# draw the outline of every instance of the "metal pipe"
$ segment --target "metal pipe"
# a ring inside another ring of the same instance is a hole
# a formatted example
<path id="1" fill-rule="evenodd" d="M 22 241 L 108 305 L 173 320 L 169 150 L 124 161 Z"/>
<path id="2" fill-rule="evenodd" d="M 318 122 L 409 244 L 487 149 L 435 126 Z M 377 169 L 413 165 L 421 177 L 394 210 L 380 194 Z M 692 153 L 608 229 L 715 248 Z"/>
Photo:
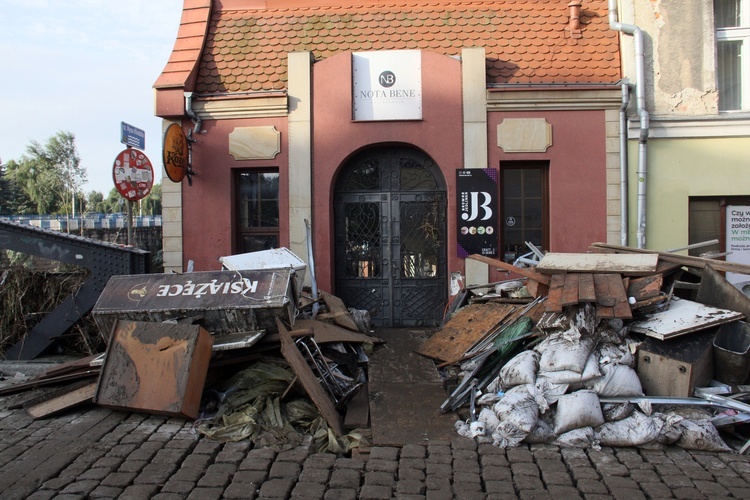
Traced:
<path id="1" fill-rule="evenodd" d="M 638 213 L 637 248 L 645 248 L 646 240 L 646 231 L 647 213 L 646 209 L 647 165 L 647 144 L 649 132 L 649 115 L 646 109 L 644 93 L 645 89 L 645 64 L 643 34 L 641 29 L 637 26 L 618 22 L 617 5 L 617 0 L 609 0 L 608 4 L 609 10 L 609 21 L 611 29 L 633 36 L 635 47 L 636 97 L 636 104 L 640 127 L 637 176 L 638 182 L 638 188 L 637 209 Z"/>
<path id="2" fill-rule="evenodd" d="M 629 194 L 628 187 L 628 162 L 627 127 L 628 123 L 627 116 L 627 110 L 630 100 L 630 86 L 628 78 L 622 81 L 622 102 L 620 108 L 620 128 L 619 133 L 620 155 L 620 179 L 621 241 L 621 246 L 627 246 L 628 242 L 629 216 L 629 207 L 628 198 Z"/>
<path id="3" fill-rule="evenodd" d="M 193 131 L 195 133 L 201 133 L 201 121 L 200 117 L 196 114 L 192 108 L 192 100 L 193 92 L 184 92 L 185 102 L 185 108 L 186 114 L 190 117 L 191 121 L 195 124 Z"/>

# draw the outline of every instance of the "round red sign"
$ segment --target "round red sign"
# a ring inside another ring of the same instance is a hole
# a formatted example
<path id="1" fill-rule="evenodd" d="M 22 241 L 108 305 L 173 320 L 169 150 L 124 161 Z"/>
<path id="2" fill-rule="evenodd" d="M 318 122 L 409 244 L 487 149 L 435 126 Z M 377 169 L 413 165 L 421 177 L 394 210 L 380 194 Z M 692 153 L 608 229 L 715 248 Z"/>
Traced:
<path id="1" fill-rule="evenodd" d="M 153 168 L 150 161 L 144 153 L 134 148 L 128 148 L 118 154 L 115 160 L 113 168 L 113 179 L 115 187 L 122 197 L 130 201 L 137 201 L 148 195 L 152 188 L 154 179 Z"/>

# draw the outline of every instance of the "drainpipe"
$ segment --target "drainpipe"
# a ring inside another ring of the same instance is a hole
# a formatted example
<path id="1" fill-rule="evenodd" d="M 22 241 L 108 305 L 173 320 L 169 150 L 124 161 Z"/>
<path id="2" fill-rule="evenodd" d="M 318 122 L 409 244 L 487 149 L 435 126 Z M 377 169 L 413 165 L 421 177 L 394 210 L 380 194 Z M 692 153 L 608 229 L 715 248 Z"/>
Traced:
<path id="1" fill-rule="evenodd" d="M 627 127 L 628 123 L 627 114 L 630 98 L 630 85 L 628 79 L 622 79 L 622 102 L 620 108 L 620 122 L 619 133 L 620 155 L 620 171 L 621 225 L 621 246 L 627 246 L 628 242 L 628 229 L 629 225 L 628 220 L 629 215 L 628 190 L 628 172 Z"/>
<path id="2" fill-rule="evenodd" d="M 191 119 L 191 120 L 195 125 L 193 131 L 196 134 L 201 132 L 201 121 L 200 117 L 196 114 L 192 108 L 192 100 L 193 92 L 184 92 L 185 102 L 185 107 L 186 113 Z"/>
<path id="3" fill-rule="evenodd" d="M 645 249 L 646 229 L 646 186 L 647 164 L 647 145 L 649 130 L 649 114 L 645 108 L 644 85 L 644 52 L 643 35 L 640 28 L 634 25 L 618 23 L 617 18 L 617 0 L 608 0 L 610 28 L 634 37 L 635 49 L 636 95 L 636 105 L 640 123 L 638 162 L 638 188 L 637 209 L 638 213 L 637 248 Z"/>

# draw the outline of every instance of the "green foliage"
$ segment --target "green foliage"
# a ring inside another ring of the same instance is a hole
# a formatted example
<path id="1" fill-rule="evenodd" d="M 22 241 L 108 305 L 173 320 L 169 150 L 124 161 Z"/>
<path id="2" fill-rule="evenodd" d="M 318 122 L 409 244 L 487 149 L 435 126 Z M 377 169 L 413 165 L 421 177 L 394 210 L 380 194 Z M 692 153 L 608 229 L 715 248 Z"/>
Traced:
<path id="1" fill-rule="evenodd" d="M 75 139 L 73 133 L 61 131 L 49 139 L 44 146 L 33 140 L 27 148 L 27 155 L 22 156 L 18 162 L 9 162 L 7 166 L 7 176 L 34 205 L 37 214 L 69 213 L 73 211 L 73 203 L 86 179 L 85 169 L 81 166 L 75 143 Z"/>

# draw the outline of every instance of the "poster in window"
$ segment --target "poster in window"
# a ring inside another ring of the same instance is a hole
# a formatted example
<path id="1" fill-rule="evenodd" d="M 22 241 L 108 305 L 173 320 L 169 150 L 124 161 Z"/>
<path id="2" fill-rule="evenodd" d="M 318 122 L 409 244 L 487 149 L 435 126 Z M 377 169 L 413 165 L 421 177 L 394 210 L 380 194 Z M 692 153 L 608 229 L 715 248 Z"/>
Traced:
<path id="1" fill-rule="evenodd" d="M 731 262 L 750 265 L 750 206 L 746 205 L 728 205 L 726 209 L 726 253 L 727 251 L 726 261 Z M 726 272 L 726 279 L 744 292 L 744 286 L 750 286 L 750 280 L 747 275 L 743 274 Z"/>
<path id="2" fill-rule="evenodd" d="M 458 257 L 465 258 L 472 254 L 478 254 L 486 256 L 496 256 L 498 247 L 497 220 L 498 170 L 491 168 L 485 169 L 461 169 L 457 170 L 457 239 L 457 251 Z"/>

